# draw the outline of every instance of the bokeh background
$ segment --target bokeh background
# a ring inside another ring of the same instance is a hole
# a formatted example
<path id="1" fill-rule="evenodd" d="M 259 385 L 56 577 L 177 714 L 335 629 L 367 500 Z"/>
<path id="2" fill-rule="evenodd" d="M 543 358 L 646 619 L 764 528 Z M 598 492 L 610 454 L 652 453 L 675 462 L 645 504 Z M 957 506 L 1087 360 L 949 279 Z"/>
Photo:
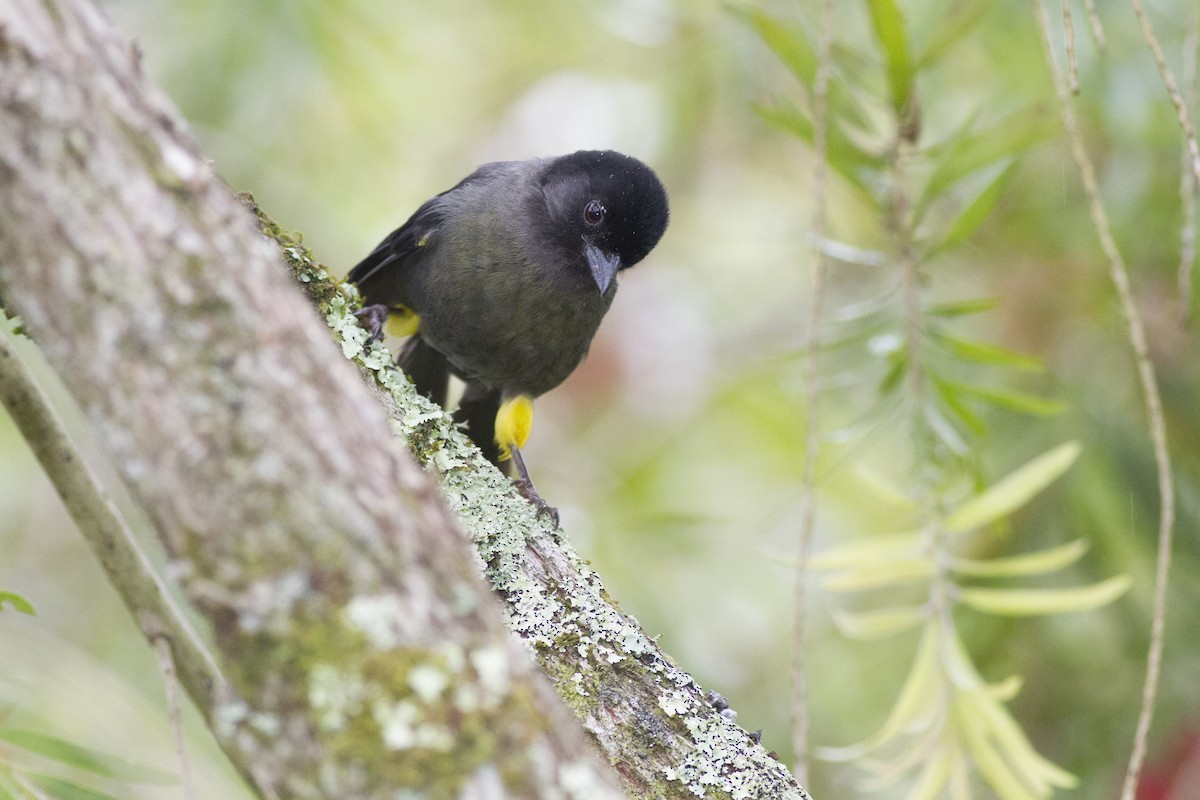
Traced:
<path id="1" fill-rule="evenodd" d="M 602 575 L 612 595 L 704 686 L 727 695 L 742 724 L 790 762 L 789 658 L 803 435 L 803 344 L 810 284 L 811 155 L 807 145 L 764 124 L 753 107 L 795 100 L 798 83 L 736 13 L 710 0 L 523 0 L 519 2 L 348 0 L 110 0 L 105 7 L 144 53 L 144 68 L 180 108 L 221 176 L 236 190 L 251 192 L 280 225 L 297 231 L 333 272 L 344 272 L 428 197 L 451 186 L 481 162 L 598 148 L 621 149 L 651 164 L 669 187 L 672 225 L 653 255 L 628 274 L 586 362 L 561 388 L 541 399 L 528 458 L 542 494 L 560 508 L 569 538 Z M 1013 710 L 1041 752 L 1082 778 L 1072 797 L 1113 798 L 1128 755 L 1141 690 L 1157 520 L 1154 470 L 1129 346 L 1066 144 L 1058 135 L 1024 154 L 996 211 L 967 246 L 929 266 L 925 287 L 932 299 L 998 298 L 996 310 L 962 322 L 958 330 L 1041 358 L 1045 371 L 1004 377 L 1007 385 L 1064 402 L 1066 411 L 1047 419 L 985 410 L 990 430 L 979 451 L 982 473 L 996 477 L 1068 438 L 1085 445 L 1079 464 L 986 544 L 995 552 L 1021 552 L 1084 535 L 1093 547 L 1067 581 L 1080 584 L 1127 572 L 1136 582 L 1130 594 L 1099 612 L 1010 622 L 961 618 L 968 643 L 985 677 L 1026 676 Z M 1200 763 L 1200 457 L 1195 328 L 1181 325 L 1178 290 L 1180 137 L 1171 107 L 1126 4 L 1100 3 L 1109 47 L 1100 55 L 1077 17 L 1082 114 L 1118 239 L 1133 271 L 1166 404 L 1180 504 L 1164 676 L 1145 798 L 1196 797 L 1159 791 L 1183 765 Z M 0 587 L 31 599 L 39 616 L 0 613 L 0 703 L 8 721 L 171 769 L 172 761 L 156 665 L 7 417 L 0 415 Z M 919 84 L 927 138 L 935 140 L 971 116 L 999 120 L 1021 108 L 1058 120 L 1052 88 L 1029 3 L 996 3 L 967 40 Z M 853 477 L 855 464 L 887 466 L 907 458 L 904 433 L 886 426 L 835 435 L 868 407 L 882 366 L 865 342 L 851 341 L 825 357 L 827 451 L 820 472 L 817 548 L 885 528 L 888 520 Z M 847 642 L 829 624 L 828 597 L 814 586 L 808 652 L 813 740 L 839 746 L 862 739 L 880 725 L 913 656 L 912 637 L 868 644 Z M 830 236 L 857 247 L 877 248 L 887 241 L 883 223 L 835 180 L 830 191 Z M 830 275 L 830 317 L 878 297 L 890 268 L 838 264 Z M 1147 2 L 1177 74 L 1182 74 L 1188 0 Z M 203 796 L 238 797 L 242 791 L 191 718 Z M 853 769 L 817 761 L 808 787 L 817 798 L 860 797 Z M 871 51 L 862 3 L 838 7 L 838 37 Z M 903 3 L 915 38 L 932 31 L 954 2 Z M 103 471 L 111 474 L 32 347 L 21 345 Z M 771 9 L 815 27 L 815 2 L 772 4 Z M 176 796 L 177 789 L 144 789 L 143 797 Z"/>

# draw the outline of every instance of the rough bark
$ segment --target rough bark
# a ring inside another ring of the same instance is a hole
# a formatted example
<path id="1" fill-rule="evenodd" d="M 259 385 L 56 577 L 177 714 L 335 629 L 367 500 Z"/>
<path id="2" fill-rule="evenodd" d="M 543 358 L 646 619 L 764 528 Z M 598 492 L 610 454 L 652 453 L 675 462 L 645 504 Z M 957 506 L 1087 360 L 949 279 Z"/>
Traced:
<path id="1" fill-rule="evenodd" d="M 506 603 L 503 615 L 618 772 L 630 796 L 806 797 L 784 769 L 703 698 L 700 688 L 608 600 L 598 579 L 452 428 L 445 416 L 416 396 L 379 346 L 367 348 L 352 315 L 353 291 L 335 285 L 292 243 L 283 248 L 341 343 L 342 355 L 278 261 L 276 247 L 254 231 L 253 220 L 208 169 L 169 103 L 142 78 L 134 53 L 85 0 L 13 0 L 0 7 L 0 293 L 19 312 L 95 427 L 172 554 L 187 597 L 210 620 L 230 688 L 203 709 L 227 751 L 267 796 L 384 796 L 392 786 L 419 786 L 431 796 L 481 796 L 502 786 L 510 796 L 603 798 L 613 790 L 577 728 L 554 702 L 500 622 L 495 594 Z M 391 442 L 395 430 L 440 479 L 441 489 Z M 441 499 L 445 497 L 476 546 L 475 557 Z M 374 399 L 342 353 L 373 380 Z M 480 560 L 495 595 L 479 581 Z"/>
<path id="2" fill-rule="evenodd" d="M 19 2 L 0 6 L 0 286 L 89 418 L 174 557 L 187 596 L 210 620 L 231 690 L 204 709 L 226 750 L 266 797 L 391 797 L 399 786 L 419 786 L 434 795 L 561 797 L 619 796 L 611 774 L 506 629 L 464 539 L 430 479 L 393 441 L 384 413 L 343 358 L 247 212 L 213 175 L 167 102 L 141 75 L 137 55 L 90 2 Z"/>

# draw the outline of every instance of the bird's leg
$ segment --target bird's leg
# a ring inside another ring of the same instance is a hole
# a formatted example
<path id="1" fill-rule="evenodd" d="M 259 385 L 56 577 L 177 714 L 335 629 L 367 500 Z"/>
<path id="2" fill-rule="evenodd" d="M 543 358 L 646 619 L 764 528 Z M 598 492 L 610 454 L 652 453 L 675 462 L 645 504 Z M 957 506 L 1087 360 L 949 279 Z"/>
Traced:
<path id="1" fill-rule="evenodd" d="M 369 334 L 364 346 L 369 347 L 372 343 L 381 338 L 384 332 L 384 327 L 391 309 L 385 304 L 375 304 L 364 307 L 353 314 Z"/>
<path id="2" fill-rule="evenodd" d="M 555 527 L 559 527 L 559 513 L 557 509 L 549 505 L 537 492 L 530 476 L 519 448 L 513 444 L 510 448 L 513 462 L 519 474 L 518 479 L 514 481 L 518 490 L 527 501 L 534 506 L 539 517 L 545 514 L 551 519 Z"/>

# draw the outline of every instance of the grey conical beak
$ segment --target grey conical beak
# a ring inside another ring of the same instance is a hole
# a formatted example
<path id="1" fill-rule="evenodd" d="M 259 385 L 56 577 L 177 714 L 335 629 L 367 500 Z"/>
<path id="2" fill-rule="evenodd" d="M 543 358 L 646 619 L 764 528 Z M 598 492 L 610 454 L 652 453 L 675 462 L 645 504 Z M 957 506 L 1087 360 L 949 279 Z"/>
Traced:
<path id="1" fill-rule="evenodd" d="M 585 242 L 585 256 L 597 287 L 602 295 L 606 293 L 613 279 L 620 267 L 620 255 L 606 253 L 590 242 Z"/>

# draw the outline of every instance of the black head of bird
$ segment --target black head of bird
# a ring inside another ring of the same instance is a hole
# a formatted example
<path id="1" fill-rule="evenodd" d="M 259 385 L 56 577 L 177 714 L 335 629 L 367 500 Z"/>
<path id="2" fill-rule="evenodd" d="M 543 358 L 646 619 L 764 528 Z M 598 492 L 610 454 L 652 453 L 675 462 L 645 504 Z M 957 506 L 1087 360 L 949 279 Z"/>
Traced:
<path id="1" fill-rule="evenodd" d="M 617 271 L 635 265 L 651 251 L 663 234 L 668 220 L 668 207 L 665 191 L 654 173 L 638 160 L 609 151 L 583 151 L 551 161 L 543 176 L 543 193 L 548 214 L 540 220 L 544 235 L 561 249 L 563 264 L 578 263 L 582 256 L 600 293 L 605 294 Z"/>
<path id="2" fill-rule="evenodd" d="M 560 384 L 581 361 L 616 292 L 616 273 L 637 264 L 653 249 L 665 231 L 669 216 L 666 192 L 654 172 L 637 159 L 611 151 L 581 151 L 561 157 L 485 164 L 454 187 L 426 202 L 347 275 L 364 296 L 363 316 L 377 336 L 386 321 L 389 332 L 410 336 L 398 361 L 419 390 L 444 405 L 449 375 L 455 374 L 467 384 L 455 415 L 487 457 L 500 466 L 510 460 L 517 466 L 521 491 L 542 511 L 557 515 L 536 493 L 520 452 L 532 423 L 532 399 Z"/>

